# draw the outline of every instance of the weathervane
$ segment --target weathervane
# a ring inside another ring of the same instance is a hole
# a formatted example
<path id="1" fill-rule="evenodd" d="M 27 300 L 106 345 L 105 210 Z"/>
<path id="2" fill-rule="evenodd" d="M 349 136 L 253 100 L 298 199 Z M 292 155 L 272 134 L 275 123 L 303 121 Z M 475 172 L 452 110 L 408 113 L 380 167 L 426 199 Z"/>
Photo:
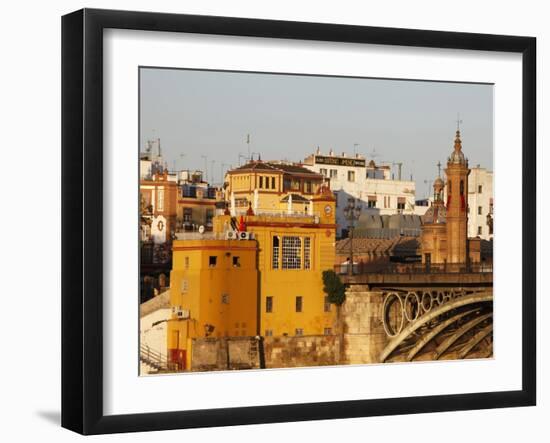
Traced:
<path id="1" fill-rule="evenodd" d="M 460 119 L 460 115 L 461 114 L 457 113 L 457 131 L 461 130 L 460 129 L 460 125 L 463 121 Z"/>

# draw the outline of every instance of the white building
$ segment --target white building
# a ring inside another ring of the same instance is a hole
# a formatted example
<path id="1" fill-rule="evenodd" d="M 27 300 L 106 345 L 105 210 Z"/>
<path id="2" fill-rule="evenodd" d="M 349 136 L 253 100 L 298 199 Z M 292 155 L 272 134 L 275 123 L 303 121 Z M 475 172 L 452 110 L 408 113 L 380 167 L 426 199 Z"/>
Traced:
<path id="1" fill-rule="evenodd" d="M 474 237 L 478 236 L 483 239 L 488 240 L 493 239 L 493 231 L 492 226 L 494 202 L 493 191 L 493 172 L 479 166 L 472 168 L 468 178 L 468 237 Z"/>
<path id="2" fill-rule="evenodd" d="M 492 225 L 494 216 L 493 211 L 494 207 L 493 186 L 493 172 L 479 166 L 471 168 L 468 178 L 468 238 L 479 237 L 485 240 L 491 240 L 493 237 L 493 230 Z M 444 199 L 446 202 L 447 196 L 447 187 L 444 188 Z"/>
<path id="3" fill-rule="evenodd" d="M 170 291 L 168 290 L 143 303 L 140 306 L 140 375 L 154 374 L 161 370 L 166 369 L 168 365 L 167 346 L 167 323 L 171 317 L 172 313 L 170 303 Z"/>
<path id="4" fill-rule="evenodd" d="M 357 199 L 362 203 L 363 213 L 368 213 L 380 215 L 411 214 L 415 214 L 415 181 L 392 179 L 390 166 L 384 165 L 377 165 L 371 160 L 368 164 L 364 157 L 358 154 L 350 157 L 343 153 L 339 157 L 331 150 L 328 155 L 322 155 L 318 148 L 316 153 L 309 156 L 303 161 L 303 166 L 326 177 L 330 180 L 330 187 L 336 197 L 336 207 L 337 235 L 342 236 L 342 230 L 347 231 L 348 222 L 345 218 L 344 211 L 350 197 Z"/>

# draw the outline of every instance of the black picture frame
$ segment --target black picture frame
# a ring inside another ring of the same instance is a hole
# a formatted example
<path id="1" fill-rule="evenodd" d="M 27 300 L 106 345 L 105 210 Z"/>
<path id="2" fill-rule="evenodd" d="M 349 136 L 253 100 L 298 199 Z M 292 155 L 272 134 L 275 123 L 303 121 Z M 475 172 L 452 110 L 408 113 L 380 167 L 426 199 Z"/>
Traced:
<path id="1" fill-rule="evenodd" d="M 536 117 L 536 38 L 417 30 L 207 16 L 83 9 L 64 16 L 62 20 L 62 426 L 83 434 L 96 434 L 342 418 L 525 406 L 536 405 Z M 307 40 L 508 52 L 522 54 L 522 87 L 522 187 L 523 196 L 522 219 L 522 390 L 513 391 L 311 403 L 105 416 L 103 410 L 103 343 L 102 256 L 103 134 L 103 30 L 110 28 Z"/>

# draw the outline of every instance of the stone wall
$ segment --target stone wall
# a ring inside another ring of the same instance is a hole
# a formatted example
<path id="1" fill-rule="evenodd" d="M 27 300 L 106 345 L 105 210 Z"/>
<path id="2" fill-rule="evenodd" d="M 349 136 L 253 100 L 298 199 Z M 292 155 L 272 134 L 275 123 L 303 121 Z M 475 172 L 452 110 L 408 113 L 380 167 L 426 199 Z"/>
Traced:
<path id="1" fill-rule="evenodd" d="M 259 342 L 255 337 L 228 337 L 226 338 L 197 338 L 192 340 L 192 361 L 191 371 L 211 371 L 220 370 L 249 369 L 260 368 Z"/>
<path id="2" fill-rule="evenodd" d="M 265 364 L 266 368 L 279 368 L 292 367 L 338 365 L 338 358 L 339 338 L 334 335 L 327 336 L 323 335 L 313 335 L 311 336 L 294 336 L 272 337 L 265 337 L 263 342 L 265 355 Z"/>
<path id="3" fill-rule="evenodd" d="M 387 336 L 384 330 L 382 319 L 383 292 L 368 291 L 366 287 L 355 285 L 347 289 L 345 302 L 342 306 L 342 315 L 344 334 L 344 342 L 342 363 L 349 364 L 361 364 L 378 363 L 380 359 L 380 354 L 388 342 Z"/>
<path id="4" fill-rule="evenodd" d="M 254 337 L 207 338 L 193 339 L 192 352 L 192 371 L 202 371 L 242 369 L 255 369 L 264 366 L 268 368 L 282 368 L 312 366 L 323 366 L 343 364 L 366 364 L 379 363 L 382 351 L 388 343 L 388 338 L 384 330 L 382 319 L 383 301 L 383 292 L 369 291 L 366 286 L 355 285 L 346 291 L 346 300 L 341 309 L 341 319 L 343 327 L 343 343 L 340 347 L 340 334 L 299 336 L 265 337 L 260 341 Z M 264 364 L 262 365 L 262 347 Z M 335 327 L 336 332 L 340 329 Z"/>

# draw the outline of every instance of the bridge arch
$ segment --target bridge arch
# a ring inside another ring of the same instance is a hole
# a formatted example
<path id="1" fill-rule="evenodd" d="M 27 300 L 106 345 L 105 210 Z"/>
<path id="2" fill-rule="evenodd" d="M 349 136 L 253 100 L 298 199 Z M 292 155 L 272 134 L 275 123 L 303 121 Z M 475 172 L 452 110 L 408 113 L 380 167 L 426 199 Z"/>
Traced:
<path id="1" fill-rule="evenodd" d="M 464 358 L 485 338 L 492 332 L 492 309 L 490 313 L 482 312 L 487 305 L 492 304 L 493 298 L 492 291 L 481 291 L 468 294 L 453 294 L 438 305 L 430 303 L 429 308 L 421 315 L 415 315 L 415 320 L 410 322 L 396 333 L 388 335 L 391 339 L 380 355 L 380 362 L 386 362 L 393 355 L 399 352 L 399 348 L 413 335 L 417 336 L 416 341 L 412 349 L 406 349 L 405 361 L 412 361 L 428 343 L 434 341 L 452 326 L 472 315 L 473 317 L 438 344 L 434 354 L 434 359 L 440 358 L 456 341 L 475 328 L 483 325 L 491 320 L 491 325 L 486 326 L 479 332 L 459 351 L 458 358 Z M 437 319 L 441 320 L 434 328 L 425 327 Z M 424 293 L 421 298 L 421 305 L 425 298 Z M 384 310 L 388 307 L 385 302 Z"/>

